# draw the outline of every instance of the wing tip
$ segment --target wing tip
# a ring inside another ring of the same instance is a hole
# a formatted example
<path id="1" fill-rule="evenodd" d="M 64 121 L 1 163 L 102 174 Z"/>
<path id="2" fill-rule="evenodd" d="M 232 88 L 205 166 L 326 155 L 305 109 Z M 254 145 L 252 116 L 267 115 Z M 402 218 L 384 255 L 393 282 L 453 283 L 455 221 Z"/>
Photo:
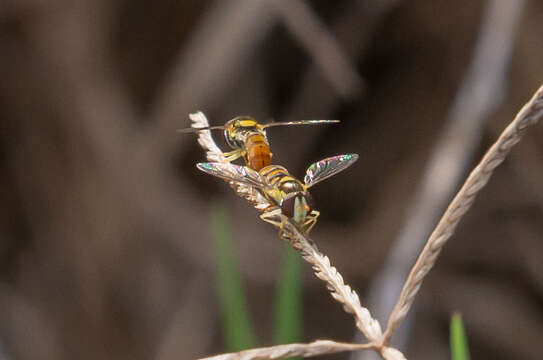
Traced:
<path id="1" fill-rule="evenodd" d="M 200 162 L 195 165 L 197 169 L 202 170 L 200 171 L 208 172 L 209 168 L 211 164 L 210 162 Z"/>

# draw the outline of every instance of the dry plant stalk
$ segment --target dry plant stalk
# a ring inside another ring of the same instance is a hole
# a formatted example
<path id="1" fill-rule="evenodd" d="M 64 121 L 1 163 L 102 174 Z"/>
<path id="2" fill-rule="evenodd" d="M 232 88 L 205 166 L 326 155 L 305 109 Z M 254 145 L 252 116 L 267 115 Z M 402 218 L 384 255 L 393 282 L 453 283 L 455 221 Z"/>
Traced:
<path id="1" fill-rule="evenodd" d="M 512 122 L 502 133 L 498 139 L 487 152 L 479 163 L 471 173 L 441 218 L 428 240 L 411 271 L 405 283 L 398 300 L 388 320 L 387 328 L 383 337 L 383 343 L 387 343 L 394 331 L 405 317 L 411 306 L 424 278 L 434 265 L 441 250 L 448 239 L 452 236 L 459 221 L 472 205 L 476 196 L 486 184 L 494 171 L 503 161 L 514 145 L 518 143 L 528 127 L 536 124 L 543 114 L 543 86 L 541 86 L 529 101 L 523 107 Z"/>
<path id="2" fill-rule="evenodd" d="M 325 282 L 327 288 L 334 299 L 343 305 L 344 310 L 355 317 L 355 322 L 358 329 L 372 342 L 378 341 L 382 336 L 382 331 L 379 322 L 373 318 L 367 308 L 363 307 L 360 303 L 358 294 L 349 286 L 345 284 L 341 275 L 336 268 L 331 265 L 329 258 L 320 252 L 314 242 L 307 238 L 285 217 L 285 225 L 280 235 L 284 240 L 288 240 L 293 248 L 298 251 L 304 260 L 311 264 L 317 278 Z"/>
<path id="3" fill-rule="evenodd" d="M 434 265 L 443 246 L 452 235 L 461 218 L 468 211 L 480 190 L 485 186 L 496 167 L 501 164 L 514 145 L 518 143 L 527 128 L 535 124 L 543 114 L 543 87 L 542 85 L 516 116 L 512 123 L 508 126 L 469 176 L 462 187 L 449 206 L 429 238 L 417 261 L 413 267 L 405 283 L 399 298 L 389 318 L 386 331 L 383 335 L 378 320 L 373 318 L 368 310 L 361 305 L 357 293 L 344 283 L 342 276 L 330 263 L 328 257 L 321 253 L 313 242 L 302 234 L 290 220 L 280 215 L 286 222 L 280 233 L 281 239 L 289 241 L 292 247 L 300 253 L 304 260 L 311 264 L 317 277 L 324 281 L 333 298 L 342 304 L 345 311 L 354 316 L 357 328 L 371 341 L 366 344 L 351 344 L 325 340 L 321 340 L 306 344 L 289 344 L 249 350 L 205 358 L 200 360 L 230 360 L 277 359 L 293 356 L 308 357 L 345 351 L 372 349 L 376 351 L 386 360 L 401 360 L 406 358 L 399 350 L 386 346 L 394 331 L 405 317 L 411 306 L 424 278 Z M 210 131 L 201 131 L 198 142 L 207 152 L 208 161 L 222 161 L 222 153 L 213 140 Z M 257 209 L 267 205 L 265 198 L 255 197 L 247 187 L 230 183 L 240 196 L 250 200 Z M 189 114 L 194 127 L 204 127 L 209 125 L 203 113 Z"/>
<path id="4" fill-rule="evenodd" d="M 277 359 L 296 356 L 303 357 L 309 357 L 346 351 L 353 351 L 373 348 L 370 344 L 356 344 L 344 343 L 327 340 L 318 340 L 311 343 L 305 344 L 298 343 L 260 348 L 243 351 L 236 353 L 223 354 L 199 359 L 202 360 L 244 360 L 267 359 Z"/>

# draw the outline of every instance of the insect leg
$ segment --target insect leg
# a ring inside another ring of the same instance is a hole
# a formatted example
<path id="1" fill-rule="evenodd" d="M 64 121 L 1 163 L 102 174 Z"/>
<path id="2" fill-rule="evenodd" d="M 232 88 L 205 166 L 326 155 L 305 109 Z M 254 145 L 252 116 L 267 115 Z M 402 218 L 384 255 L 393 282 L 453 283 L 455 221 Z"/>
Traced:
<path id="1" fill-rule="evenodd" d="M 320 216 L 320 212 L 315 210 L 313 210 L 307 218 L 306 222 L 302 225 L 302 229 L 304 229 L 305 233 L 308 234 L 317 222 L 318 217 Z"/>
<path id="2" fill-rule="evenodd" d="M 278 221 L 277 219 L 281 219 L 280 214 L 281 216 L 281 209 L 277 207 L 275 207 L 271 210 L 267 211 L 260 215 L 260 218 L 264 221 L 269 223 L 277 227 L 278 227 L 282 228 L 283 224 L 282 220 Z"/>
<path id="3" fill-rule="evenodd" d="M 243 150 L 241 149 L 237 149 L 235 150 L 230 152 L 226 152 L 222 154 L 223 158 L 223 162 L 231 162 L 243 156 Z"/>
<path id="4" fill-rule="evenodd" d="M 287 221 L 287 217 L 281 217 L 282 212 L 280 208 L 274 208 L 274 209 L 266 212 L 261 215 L 260 216 L 261 219 L 279 228 L 279 237 L 284 240 L 283 233 L 284 235 L 284 230 L 283 230 L 285 222 Z M 276 220 L 279 218 L 281 220 Z"/>

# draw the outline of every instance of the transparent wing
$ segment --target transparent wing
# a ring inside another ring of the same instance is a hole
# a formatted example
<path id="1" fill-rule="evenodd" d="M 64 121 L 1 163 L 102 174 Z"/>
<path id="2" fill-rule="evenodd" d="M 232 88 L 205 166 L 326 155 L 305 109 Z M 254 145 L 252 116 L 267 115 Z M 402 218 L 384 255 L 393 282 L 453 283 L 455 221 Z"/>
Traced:
<path id="1" fill-rule="evenodd" d="M 227 181 L 232 181 L 237 183 L 251 186 L 262 189 L 266 186 L 264 180 L 260 174 L 254 170 L 247 167 L 236 165 L 229 163 L 209 162 L 204 163 L 197 163 L 196 167 L 200 170 L 211 175 L 221 178 Z"/>
<path id="2" fill-rule="evenodd" d="M 358 154 L 346 154 L 342 155 L 335 156 L 321 160 L 310 165 L 306 172 L 304 179 L 305 184 L 308 188 L 323 180 L 336 174 L 344 170 L 356 162 L 358 158 Z"/>
<path id="3" fill-rule="evenodd" d="M 310 125 L 328 123 L 338 123 L 341 121 L 337 120 L 299 120 L 301 121 L 281 122 L 274 122 L 266 124 L 261 125 L 262 128 L 266 128 L 270 127 L 279 126 L 302 125 Z"/>

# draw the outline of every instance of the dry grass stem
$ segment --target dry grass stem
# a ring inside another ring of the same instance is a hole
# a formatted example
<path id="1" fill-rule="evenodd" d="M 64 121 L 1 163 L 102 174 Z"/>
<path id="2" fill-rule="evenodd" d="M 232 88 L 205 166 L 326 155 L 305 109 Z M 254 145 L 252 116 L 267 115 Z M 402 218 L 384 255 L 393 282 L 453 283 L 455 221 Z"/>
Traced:
<path id="1" fill-rule="evenodd" d="M 331 265 L 328 257 L 321 253 L 313 242 L 302 234 L 294 225 L 287 221 L 282 233 L 282 237 L 290 242 L 290 243 L 295 250 L 299 251 L 304 260 L 311 264 L 315 273 L 316 277 L 325 282 L 327 288 L 330 292 L 332 297 L 343 305 L 344 310 L 355 317 L 355 322 L 357 327 L 366 337 L 369 341 L 377 341 L 381 338 L 382 334 L 381 328 L 379 322 L 373 318 L 367 308 L 363 307 L 360 302 L 358 294 L 349 286 L 345 284 L 341 275 L 336 268 Z"/>
<path id="2" fill-rule="evenodd" d="M 219 162 L 223 161 L 222 151 L 220 149 L 216 144 L 213 139 L 210 130 L 203 130 L 198 133 L 198 142 L 202 148 L 206 151 L 206 157 L 209 162 Z M 201 128 L 208 127 L 209 123 L 205 115 L 200 111 L 188 115 L 192 123 L 191 126 L 194 128 Z"/>
<path id="3" fill-rule="evenodd" d="M 313 58 L 317 66 L 321 69 L 323 74 L 335 89 L 338 94 L 345 97 L 349 97 L 360 92 L 364 85 L 363 81 L 359 75 L 354 65 L 332 33 L 326 27 L 320 20 L 315 12 L 306 1 L 281 1 L 272 3 L 275 9 L 280 15 L 287 28 Z"/>
<path id="4" fill-rule="evenodd" d="M 397 302 L 389 318 L 387 326 L 382 342 L 387 343 L 394 331 L 405 317 L 411 306 L 424 278 L 434 265 L 441 250 L 446 242 L 452 235 L 459 221 L 472 205 L 478 192 L 485 186 L 496 167 L 500 165 L 513 146 L 519 142 L 526 129 L 530 126 L 535 124 L 543 114 L 543 86 L 541 86 L 527 104 L 522 108 L 513 121 L 503 132 L 499 138 L 487 152 L 475 169 L 470 174 L 462 187 L 452 201 L 429 238 L 424 248 L 420 254 L 407 279 Z"/>
<path id="5" fill-rule="evenodd" d="M 295 356 L 304 357 L 311 357 L 320 355 L 337 353 L 347 351 L 351 351 L 369 349 L 373 348 L 373 344 L 360 344 L 344 343 L 327 340 L 319 340 L 305 344 L 301 343 L 297 343 L 252 349 L 234 353 L 223 354 L 199 359 L 202 360 L 247 360 L 278 359 Z"/>

